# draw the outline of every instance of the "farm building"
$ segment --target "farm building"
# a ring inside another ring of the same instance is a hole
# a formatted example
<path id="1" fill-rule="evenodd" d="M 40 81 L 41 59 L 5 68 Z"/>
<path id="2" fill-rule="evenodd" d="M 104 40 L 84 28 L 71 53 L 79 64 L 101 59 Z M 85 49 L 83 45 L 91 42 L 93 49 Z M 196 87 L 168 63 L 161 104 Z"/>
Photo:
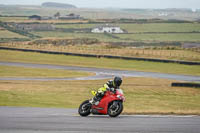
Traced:
<path id="1" fill-rule="evenodd" d="M 33 15 L 28 17 L 30 18 L 28 19 L 33 20 L 51 20 L 52 18 L 53 17 L 43 16 Z"/>
<path id="2" fill-rule="evenodd" d="M 63 20 L 76 19 L 81 19 L 80 15 L 76 15 L 72 13 L 73 14 L 71 14 L 64 16 L 60 16 L 57 18 Z"/>
<path id="3" fill-rule="evenodd" d="M 124 31 L 119 27 L 117 26 L 106 25 L 102 26 L 96 27 L 91 30 L 92 33 L 124 33 Z"/>
<path id="4" fill-rule="evenodd" d="M 30 18 L 28 19 L 33 20 L 41 20 L 41 16 L 35 15 L 33 15 L 28 17 Z"/>
<path id="5" fill-rule="evenodd" d="M 62 17 L 58 11 L 53 17 L 47 16 L 41 16 L 35 15 L 29 16 L 29 19 L 32 20 L 59 20 L 57 19 L 63 20 L 78 19 L 83 19 L 83 18 L 79 16 L 81 15 L 77 15 L 73 13 L 63 16 Z"/>

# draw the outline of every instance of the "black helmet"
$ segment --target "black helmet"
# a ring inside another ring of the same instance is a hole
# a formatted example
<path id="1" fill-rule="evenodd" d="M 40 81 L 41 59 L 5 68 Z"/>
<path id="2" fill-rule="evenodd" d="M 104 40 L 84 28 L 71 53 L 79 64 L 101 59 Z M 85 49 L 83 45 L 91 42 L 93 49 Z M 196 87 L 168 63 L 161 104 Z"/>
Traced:
<path id="1" fill-rule="evenodd" d="M 115 87 L 119 87 L 121 85 L 122 81 L 123 80 L 119 77 L 115 77 L 114 80 L 114 85 Z"/>

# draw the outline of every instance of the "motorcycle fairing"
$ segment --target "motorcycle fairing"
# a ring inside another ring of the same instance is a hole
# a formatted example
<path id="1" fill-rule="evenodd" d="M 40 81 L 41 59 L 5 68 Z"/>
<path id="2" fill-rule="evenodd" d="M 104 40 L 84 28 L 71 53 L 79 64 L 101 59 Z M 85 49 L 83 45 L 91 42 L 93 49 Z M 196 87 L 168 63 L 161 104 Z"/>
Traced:
<path id="1" fill-rule="evenodd" d="M 97 106 L 95 105 L 92 106 L 92 109 L 96 109 L 100 114 L 105 114 L 106 115 L 108 110 L 108 106 L 110 102 L 117 100 L 120 100 L 116 97 L 118 96 L 112 92 L 108 91 L 107 91 L 104 96 L 101 100 L 99 104 Z"/>

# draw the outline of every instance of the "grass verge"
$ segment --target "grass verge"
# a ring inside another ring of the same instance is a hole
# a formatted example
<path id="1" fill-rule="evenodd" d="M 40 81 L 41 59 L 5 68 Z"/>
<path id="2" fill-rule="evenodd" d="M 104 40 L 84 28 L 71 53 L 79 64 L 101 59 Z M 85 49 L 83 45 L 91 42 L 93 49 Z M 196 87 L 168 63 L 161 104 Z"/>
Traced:
<path id="1" fill-rule="evenodd" d="M 9 51 L 7 50 L 0 50 L 0 61 L 19 62 L 33 63 L 46 64 L 66 65 L 75 66 L 93 67 L 102 68 L 120 69 L 125 70 L 131 70 L 142 71 L 153 72 L 170 73 L 177 74 L 196 75 L 200 75 L 200 69 L 198 65 L 186 65 L 171 63 L 161 63 L 153 62 L 137 61 L 129 60 L 113 59 L 99 58 L 95 58 L 79 57 L 75 56 L 55 55 L 45 54 L 29 52 Z"/>
<path id="2" fill-rule="evenodd" d="M 85 77 L 90 76 L 95 74 L 85 72 L 81 72 L 65 70 L 46 69 L 36 68 L 28 68 L 22 67 L 6 66 L 0 66 L 0 77 L 36 77 L 51 77 L 56 78 L 73 77 Z"/>
<path id="3" fill-rule="evenodd" d="M 147 78 L 124 78 L 123 83 L 121 88 L 123 89 L 126 97 L 126 101 L 124 104 L 124 114 L 196 114 L 200 115 L 200 89 L 191 88 L 185 87 L 171 87 L 172 80 L 159 79 Z M 107 80 L 95 80 L 93 81 L 48 81 L 44 82 L 40 81 L 0 81 L 0 106 L 18 106 L 41 107 L 51 107 L 78 108 L 78 107 L 82 101 L 92 97 L 90 94 L 90 90 L 93 88 L 97 89 L 103 85 Z"/>

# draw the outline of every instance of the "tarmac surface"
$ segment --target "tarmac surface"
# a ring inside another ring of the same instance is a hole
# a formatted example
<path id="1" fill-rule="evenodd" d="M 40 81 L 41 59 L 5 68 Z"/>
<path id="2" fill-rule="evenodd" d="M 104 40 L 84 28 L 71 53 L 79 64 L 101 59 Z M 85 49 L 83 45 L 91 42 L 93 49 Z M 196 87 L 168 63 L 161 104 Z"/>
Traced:
<path id="1" fill-rule="evenodd" d="M 76 109 L 41 108 L 23 107 L 0 107 L 0 133 L 200 133 L 200 116 L 182 116 L 164 115 L 166 116 L 158 115 L 121 115 L 115 118 L 111 118 L 108 116 L 99 116 L 91 115 L 87 117 L 83 117 L 79 116 Z"/>
<path id="2" fill-rule="evenodd" d="M 85 77 L 71 78 L 26 78 L 12 78 L 6 77 L 8 78 L 0 77 L 0 80 L 38 80 L 42 81 L 57 80 L 90 80 L 107 79 L 111 78 L 114 76 L 134 77 L 147 77 L 160 78 L 176 80 L 183 81 L 195 81 L 199 82 L 200 80 L 200 76 L 182 75 L 174 74 L 170 74 L 151 72 L 143 72 L 139 71 L 123 70 L 109 69 L 99 68 L 87 67 L 69 66 L 54 65 L 46 64 L 37 64 L 27 63 L 9 62 L 0 62 L 0 65 L 9 66 L 18 66 L 22 67 L 39 68 L 58 69 L 70 70 L 79 71 L 89 72 L 96 73 L 96 75 L 94 76 Z"/>

